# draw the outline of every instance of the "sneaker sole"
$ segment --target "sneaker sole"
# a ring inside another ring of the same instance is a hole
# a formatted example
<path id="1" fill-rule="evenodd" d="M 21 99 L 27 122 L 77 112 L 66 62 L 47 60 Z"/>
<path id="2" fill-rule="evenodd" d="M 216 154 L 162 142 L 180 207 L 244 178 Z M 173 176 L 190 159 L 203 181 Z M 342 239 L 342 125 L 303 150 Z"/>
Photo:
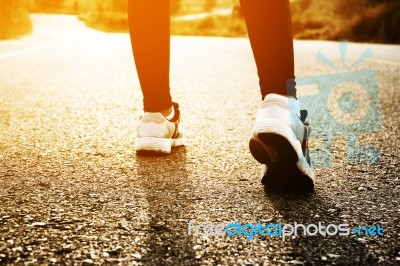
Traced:
<path id="1" fill-rule="evenodd" d="M 159 154 L 161 155 L 166 154 L 170 154 L 173 147 L 183 146 L 184 144 L 184 140 L 183 138 L 173 139 L 158 138 L 152 137 L 144 137 L 140 138 L 137 138 L 136 143 L 136 148 L 135 146 L 136 152 L 140 155 L 155 155 Z"/>
<path id="2" fill-rule="evenodd" d="M 251 139 L 249 145 L 251 153 L 256 160 L 262 164 L 268 165 L 266 173 L 262 175 L 261 183 L 265 186 L 273 188 L 280 188 L 306 190 L 311 190 L 315 187 L 312 179 L 300 171 L 300 170 L 297 166 L 298 156 L 287 140 L 282 136 L 272 133 L 264 133 L 259 134 L 259 138 L 268 141 L 264 142 L 255 139 Z M 271 158 L 279 158 L 281 161 L 272 161 Z"/>
<path id="3" fill-rule="evenodd" d="M 294 189 L 313 189 L 315 181 L 315 174 L 313 170 L 308 164 L 302 153 L 300 142 L 292 137 L 294 133 L 289 126 L 275 119 L 267 119 L 264 121 L 259 122 L 253 130 L 253 136 L 249 143 L 250 152 L 257 161 L 263 164 L 267 165 L 267 171 L 262 177 L 261 181 L 263 185 L 271 187 Z"/>

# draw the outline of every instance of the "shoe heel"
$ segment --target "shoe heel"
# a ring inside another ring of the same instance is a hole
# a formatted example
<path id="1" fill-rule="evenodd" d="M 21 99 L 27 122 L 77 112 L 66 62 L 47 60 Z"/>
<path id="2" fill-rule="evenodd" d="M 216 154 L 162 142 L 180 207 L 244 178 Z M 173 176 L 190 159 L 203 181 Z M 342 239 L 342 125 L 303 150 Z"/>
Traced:
<path id="1" fill-rule="evenodd" d="M 171 139 L 160 138 L 150 137 L 143 137 L 141 138 L 137 138 L 136 143 L 136 151 L 140 153 L 141 152 L 152 152 L 164 154 L 169 154 L 171 153 L 172 143 Z"/>
<path id="2" fill-rule="evenodd" d="M 250 139 L 249 145 L 250 151 L 253 157 L 260 163 L 269 165 L 272 163 L 280 163 L 293 164 L 295 165 L 298 160 L 298 156 L 296 152 L 288 141 L 283 137 L 279 135 L 272 133 L 258 133 L 258 139 L 254 138 Z"/>
<path id="3" fill-rule="evenodd" d="M 263 143 L 256 139 L 252 138 L 249 143 L 249 148 L 252 155 L 256 160 L 262 164 L 264 164 L 269 165 L 271 162 L 270 156 L 269 155 L 263 144 Z"/>
<path id="4" fill-rule="evenodd" d="M 286 138 L 278 134 L 272 133 L 258 133 L 258 138 L 264 147 L 265 150 L 269 155 L 271 162 L 275 163 L 294 164 L 299 160 L 299 157 L 295 150 L 290 143 Z"/>

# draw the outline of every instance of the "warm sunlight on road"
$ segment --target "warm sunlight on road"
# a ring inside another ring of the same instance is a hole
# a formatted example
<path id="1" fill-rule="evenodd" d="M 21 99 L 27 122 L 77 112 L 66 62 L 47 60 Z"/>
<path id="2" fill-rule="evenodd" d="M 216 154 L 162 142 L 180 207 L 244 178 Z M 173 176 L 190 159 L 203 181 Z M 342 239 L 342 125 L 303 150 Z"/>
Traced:
<path id="1" fill-rule="evenodd" d="M 360 134 L 359 141 L 380 148 L 381 163 L 373 165 L 349 164 L 346 160 L 347 150 L 346 137 L 333 135 L 333 168 L 319 168 L 315 193 L 301 195 L 264 193 L 259 177 L 260 167 L 248 151 L 248 139 L 260 101 L 256 70 L 249 42 L 246 38 L 172 37 L 171 80 L 172 95 L 181 104 L 182 126 L 188 140 L 187 147 L 163 158 L 137 157 L 134 152 L 135 130 L 142 107 L 142 99 L 131 50 L 129 35 L 125 33 L 106 33 L 88 28 L 74 16 L 33 15 L 34 33 L 19 39 L 0 42 L 0 259 L 10 263 L 28 262 L 39 264 L 70 262 L 88 264 L 114 263 L 139 265 L 243 265 L 347 263 L 358 264 L 394 263 L 398 253 L 398 218 L 399 208 L 398 163 L 400 99 L 398 80 L 400 69 L 400 47 L 393 45 L 348 44 L 346 62 L 343 69 L 335 69 L 314 59 L 318 50 L 337 66 L 342 63 L 337 42 L 313 41 L 295 41 L 296 77 L 316 76 L 344 71 L 370 47 L 373 56 L 354 69 L 371 69 L 376 72 L 382 118 L 382 131 Z M 352 225 L 377 224 L 384 226 L 388 236 L 375 238 L 351 237 L 296 237 L 285 241 L 272 237 L 258 237 L 248 241 L 238 237 L 187 237 L 187 223 L 191 219 L 214 224 L 231 221 L 298 222 L 308 223 L 327 222 L 346 222 Z M 323 121 L 309 121 L 314 129 L 327 127 Z"/>

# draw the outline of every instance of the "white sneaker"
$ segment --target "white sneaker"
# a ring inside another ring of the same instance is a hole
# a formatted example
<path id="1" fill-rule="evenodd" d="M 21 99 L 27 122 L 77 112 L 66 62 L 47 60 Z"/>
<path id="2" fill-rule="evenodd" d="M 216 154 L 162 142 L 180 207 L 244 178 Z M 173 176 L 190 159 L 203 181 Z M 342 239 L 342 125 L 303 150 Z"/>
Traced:
<path id="1" fill-rule="evenodd" d="M 159 112 L 146 112 L 141 116 L 137 130 L 136 148 L 136 152 L 141 153 L 170 154 L 173 147 L 181 146 L 184 145 L 184 140 L 182 132 L 179 131 L 178 127 L 180 120 L 180 115 L 179 106 L 177 103 L 173 103 L 173 107 L 175 112 L 175 115 L 170 121 Z"/>
<path id="2" fill-rule="evenodd" d="M 296 99 L 283 96 L 276 94 L 267 94 L 257 115 L 255 123 L 253 127 L 251 139 L 249 144 L 250 150 L 254 158 L 262 164 L 262 181 L 263 185 L 272 187 L 293 188 L 310 189 L 314 187 L 315 181 L 315 173 L 310 161 L 307 141 L 311 130 L 309 124 L 305 121 L 307 114 L 306 110 L 300 111 L 299 103 Z"/>

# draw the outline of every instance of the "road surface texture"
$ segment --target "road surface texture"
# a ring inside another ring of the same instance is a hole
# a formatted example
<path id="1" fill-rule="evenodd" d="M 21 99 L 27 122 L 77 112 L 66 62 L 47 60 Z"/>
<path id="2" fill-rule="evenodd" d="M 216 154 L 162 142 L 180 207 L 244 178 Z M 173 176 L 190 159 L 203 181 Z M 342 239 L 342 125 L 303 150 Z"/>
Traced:
<path id="1" fill-rule="evenodd" d="M 374 265 L 400 264 L 399 174 L 400 94 L 398 83 L 400 72 L 400 46 L 348 43 L 348 58 L 351 63 L 369 47 L 375 55 L 359 66 L 376 70 L 381 108 L 382 131 L 362 134 L 361 141 L 379 148 L 382 160 L 376 164 L 349 164 L 346 159 L 346 139 L 342 137 L 333 138 L 333 167 L 316 169 L 318 177 L 315 192 L 301 193 L 264 190 L 260 182 L 260 166 L 248 151 L 249 134 L 260 102 L 255 65 L 248 40 L 243 38 L 172 37 L 171 82 L 173 98 L 181 104 L 182 124 L 188 141 L 186 148 L 175 149 L 171 155 L 162 157 L 138 157 L 134 150 L 137 123 L 142 111 L 142 100 L 131 51 L 129 35 L 105 33 L 87 28 L 73 16 L 33 15 L 35 30 L 32 35 L 20 39 L 0 42 L 0 263 L 31 265 L 43 264 L 96 265 L 102 264 L 141 265 Z M 243 236 L 207 236 L 203 233 L 188 236 L 188 221 L 196 219 L 195 225 L 202 223 L 269 223 L 336 224 L 347 223 L 351 227 L 363 225 L 380 225 L 384 230 L 384 236 L 306 236 L 288 237 L 284 242 L 281 237 L 256 236 L 248 242 Z M 333 62 L 340 62 L 338 43 L 318 41 L 295 41 L 296 76 L 321 75 L 333 70 L 314 59 L 316 52 L 321 51 Z M 314 128 L 324 128 L 318 121 L 309 121 Z"/>

